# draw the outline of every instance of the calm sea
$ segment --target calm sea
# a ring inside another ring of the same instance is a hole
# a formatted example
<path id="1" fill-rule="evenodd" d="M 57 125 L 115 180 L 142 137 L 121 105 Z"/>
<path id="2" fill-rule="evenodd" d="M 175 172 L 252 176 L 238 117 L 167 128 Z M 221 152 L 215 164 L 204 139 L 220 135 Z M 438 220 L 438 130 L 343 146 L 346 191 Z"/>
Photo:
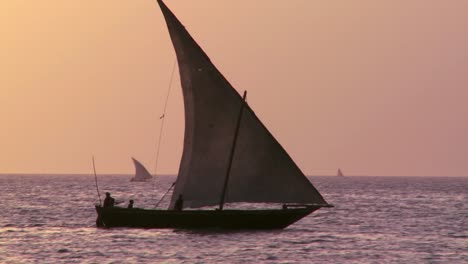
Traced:
<path id="1" fill-rule="evenodd" d="M 468 177 L 310 177 L 312 182 L 334 208 L 321 209 L 284 230 L 228 232 L 142 229 L 98 229 L 94 227 L 96 215 L 93 206 L 98 200 L 93 176 L 79 175 L 0 175 L 0 263 L 468 263 L 468 199 Z M 107 190 L 119 201 L 135 200 L 135 206 L 153 207 L 175 178 L 169 177 L 159 177 L 156 183 L 130 183 L 128 175 L 114 176 L 99 176 L 100 195 Z"/>

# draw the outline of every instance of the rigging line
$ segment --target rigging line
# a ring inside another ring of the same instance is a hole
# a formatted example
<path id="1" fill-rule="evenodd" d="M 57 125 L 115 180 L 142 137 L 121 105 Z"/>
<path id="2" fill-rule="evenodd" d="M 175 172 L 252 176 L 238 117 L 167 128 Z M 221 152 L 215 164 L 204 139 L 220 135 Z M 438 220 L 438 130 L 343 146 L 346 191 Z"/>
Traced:
<path id="1" fill-rule="evenodd" d="M 158 206 L 161 202 L 174 186 L 175 186 L 176 182 L 174 182 L 166 192 L 161 198 L 158 202 L 157 204 L 156 202 L 155 208 L 159 207 Z"/>
<path id="2" fill-rule="evenodd" d="M 95 165 L 94 154 L 92 157 L 93 171 L 94 169 L 95 183 L 97 192 L 99 199 L 99 205 L 102 206 L 102 204 L 99 190 L 98 186 L 97 175 Z"/>
<path id="3" fill-rule="evenodd" d="M 167 93 L 165 102 L 162 115 L 158 118 L 161 120 L 161 124 L 156 148 L 156 152 L 155 163 L 154 172 L 153 189 L 155 189 L 157 172 L 159 155 L 160 151 L 160 147 L 162 138 L 162 136 L 165 120 L 166 111 L 168 103 L 170 92 L 171 89 L 174 76 L 175 68 L 176 68 L 177 60 L 174 60 L 172 71 L 170 77 Z M 153 191 L 153 195 L 152 200 L 154 197 L 154 193 Z"/>

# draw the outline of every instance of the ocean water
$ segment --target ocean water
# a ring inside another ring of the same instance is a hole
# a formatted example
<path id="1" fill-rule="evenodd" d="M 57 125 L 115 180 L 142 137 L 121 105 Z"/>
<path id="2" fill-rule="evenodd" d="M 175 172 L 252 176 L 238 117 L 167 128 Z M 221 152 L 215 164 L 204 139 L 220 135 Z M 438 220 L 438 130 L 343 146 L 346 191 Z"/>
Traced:
<path id="1" fill-rule="evenodd" d="M 100 229 L 95 227 L 96 214 L 93 207 L 98 200 L 93 176 L 83 175 L 0 175 L 0 263 L 468 263 L 468 177 L 309 177 L 312 182 L 334 208 L 323 208 L 283 230 L 265 231 L 198 231 L 151 229 L 130 229 L 126 228 Z M 110 191 L 118 202 L 134 199 L 136 207 L 153 207 L 173 181 L 174 177 L 159 177 L 156 183 L 130 183 L 130 175 L 111 176 L 99 176 L 100 192 Z"/>

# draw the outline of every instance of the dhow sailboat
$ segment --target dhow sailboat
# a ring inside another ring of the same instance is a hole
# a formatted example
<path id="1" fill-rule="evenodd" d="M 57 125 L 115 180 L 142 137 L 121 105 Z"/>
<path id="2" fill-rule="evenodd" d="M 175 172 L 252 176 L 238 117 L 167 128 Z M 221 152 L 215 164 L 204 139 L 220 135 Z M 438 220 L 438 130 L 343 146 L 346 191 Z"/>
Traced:
<path id="1" fill-rule="evenodd" d="M 130 181 L 135 182 L 144 182 L 149 180 L 153 177 L 152 176 L 148 171 L 143 165 L 143 164 L 134 158 L 132 157 L 133 162 L 135 167 L 135 175 L 134 177 L 130 179 Z"/>
<path id="2" fill-rule="evenodd" d="M 178 174 L 170 204 L 168 209 L 145 209 L 96 206 L 99 226 L 108 227 L 173 228 L 270 229 L 278 229 L 285 228 L 322 207 L 331 207 L 306 177 L 285 150 L 269 131 L 246 102 L 246 91 L 242 97 L 212 63 L 206 54 L 162 0 L 157 0 L 164 16 L 177 57 L 185 108 L 185 129 L 183 151 Z M 250 209 L 224 208 L 239 203 L 248 203 L 257 205 Z M 277 205 L 272 208 L 260 205 Z"/>

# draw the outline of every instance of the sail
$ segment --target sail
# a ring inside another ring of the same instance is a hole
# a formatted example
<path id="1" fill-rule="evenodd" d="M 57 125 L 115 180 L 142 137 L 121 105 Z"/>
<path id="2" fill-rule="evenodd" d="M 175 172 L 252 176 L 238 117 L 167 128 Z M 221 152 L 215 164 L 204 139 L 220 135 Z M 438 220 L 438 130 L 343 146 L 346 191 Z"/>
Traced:
<path id="1" fill-rule="evenodd" d="M 131 179 L 131 181 L 144 181 L 148 180 L 152 178 L 152 176 L 148 171 L 139 161 L 132 157 L 133 162 L 135 167 L 135 174 L 134 178 Z"/>
<path id="2" fill-rule="evenodd" d="M 337 176 L 342 176 L 340 177 L 344 176 L 341 170 L 342 169 L 338 169 Z"/>
<path id="3" fill-rule="evenodd" d="M 185 130 L 183 151 L 177 180 L 169 208 L 173 207 L 178 195 L 183 195 L 185 207 L 198 207 L 218 204 L 220 200 L 236 127 L 236 123 L 243 100 L 238 93 L 212 63 L 208 57 L 164 3 L 158 0 L 160 7 L 165 18 L 177 58 L 184 100 L 185 114 Z M 283 203 L 309 203 L 326 204 L 325 200 L 309 181 L 283 148 L 266 128 L 248 105 L 245 105 L 242 116 L 225 199 L 226 202 Z"/>

